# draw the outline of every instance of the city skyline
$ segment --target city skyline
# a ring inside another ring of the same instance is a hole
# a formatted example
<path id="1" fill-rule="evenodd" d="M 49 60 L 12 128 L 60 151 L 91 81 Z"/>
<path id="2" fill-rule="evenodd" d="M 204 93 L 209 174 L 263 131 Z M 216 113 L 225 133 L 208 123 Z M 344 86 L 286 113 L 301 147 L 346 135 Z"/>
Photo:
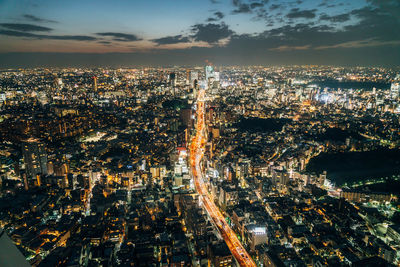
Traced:
<path id="1" fill-rule="evenodd" d="M 400 0 L 69 0 L 0 0 L 0 252 L 0 266 L 65 267 L 145 266 L 158 267 L 211 267 L 400 266 Z"/>
<path id="2" fill-rule="evenodd" d="M 66 3 L 50 1 L 1 1 L 0 6 L 0 67 L 73 66 L 123 66 L 188 65 L 201 64 L 206 60 L 222 65 L 280 65 L 303 64 L 380 66 L 395 67 L 400 60 L 400 17 L 400 3 L 396 1 L 359 0 L 355 1 L 291 1 L 248 1 L 244 0 L 224 1 L 155 1 L 137 2 L 119 1 L 115 2 L 105 1 L 70 1 Z"/>

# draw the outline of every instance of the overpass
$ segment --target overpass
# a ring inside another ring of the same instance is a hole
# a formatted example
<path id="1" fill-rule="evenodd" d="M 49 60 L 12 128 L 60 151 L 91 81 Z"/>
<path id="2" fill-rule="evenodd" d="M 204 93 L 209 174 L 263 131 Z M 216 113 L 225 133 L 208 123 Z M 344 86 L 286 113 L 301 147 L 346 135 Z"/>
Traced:
<path id="1" fill-rule="evenodd" d="M 201 169 L 200 163 L 203 157 L 206 142 L 205 137 L 205 131 L 206 127 L 205 122 L 205 90 L 200 90 L 198 95 L 197 104 L 197 112 L 196 133 L 191 142 L 190 147 L 190 166 L 194 181 L 195 188 L 200 198 L 202 204 L 213 224 L 217 229 L 221 236 L 223 238 L 232 254 L 240 266 L 251 267 L 256 265 L 255 263 L 248 253 L 244 248 L 235 233 L 230 227 L 224 218 L 218 207 L 215 204 L 208 196 L 208 191 L 203 179 L 204 175 Z"/>

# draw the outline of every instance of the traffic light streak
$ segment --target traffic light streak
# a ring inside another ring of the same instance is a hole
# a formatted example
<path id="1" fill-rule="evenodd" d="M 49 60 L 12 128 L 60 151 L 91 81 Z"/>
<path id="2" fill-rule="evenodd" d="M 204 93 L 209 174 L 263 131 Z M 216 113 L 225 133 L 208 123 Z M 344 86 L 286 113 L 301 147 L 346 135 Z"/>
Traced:
<path id="1" fill-rule="evenodd" d="M 203 156 L 206 141 L 204 132 L 205 128 L 204 112 L 205 108 L 204 101 L 205 90 L 201 90 L 198 95 L 197 108 L 197 113 L 196 134 L 192 140 L 190 147 L 190 163 L 195 186 L 197 193 L 199 194 L 205 209 L 212 220 L 217 227 L 228 247 L 240 266 L 257 266 L 244 248 L 238 239 L 235 232 L 231 228 L 218 208 L 212 200 L 208 196 L 208 191 L 204 183 L 203 176 L 200 165 L 201 160 Z"/>

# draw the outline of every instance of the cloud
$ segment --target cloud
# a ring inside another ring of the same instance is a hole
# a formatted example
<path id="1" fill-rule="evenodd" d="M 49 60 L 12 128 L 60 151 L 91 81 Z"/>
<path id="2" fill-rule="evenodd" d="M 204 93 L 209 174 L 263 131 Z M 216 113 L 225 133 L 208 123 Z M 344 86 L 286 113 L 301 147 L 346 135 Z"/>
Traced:
<path id="1" fill-rule="evenodd" d="M 255 13 L 256 13 L 255 17 L 252 18 L 252 20 L 257 21 L 261 19 L 265 20 L 267 23 L 272 22 L 272 16 L 266 12 L 265 8 L 261 7 L 263 8 L 260 8 L 256 9 Z"/>
<path id="2" fill-rule="evenodd" d="M 116 41 L 129 42 L 138 41 L 143 40 L 137 36 L 133 34 L 128 34 L 116 32 L 103 32 L 101 33 L 96 33 L 96 35 L 107 37 L 112 37 L 112 40 Z"/>
<path id="3" fill-rule="evenodd" d="M 287 25 L 272 29 L 264 32 L 261 36 L 272 37 L 278 37 L 284 40 L 288 40 L 296 42 L 301 42 L 302 40 L 309 41 L 315 36 L 323 34 L 332 34 L 334 28 L 330 26 L 326 25 L 314 25 L 314 23 L 299 23 L 294 25 Z"/>
<path id="4" fill-rule="evenodd" d="M 368 39 L 364 40 L 359 40 L 346 42 L 333 45 L 316 47 L 315 49 L 320 50 L 326 49 L 343 48 L 358 48 L 367 47 L 388 46 L 396 46 L 400 45 L 400 40 L 386 41 L 382 41 L 371 39 Z"/>
<path id="5" fill-rule="evenodd" d="M 218 11 L 217 11 L 213 13 L 213 16 L 208 18 L 207 21 L 208 22 L 212 22 L 220 20 L 223 18 L 224 18 L 224 14 L 222 12 Z"/>
<path id="6" fill-rule="evenodd" d="M 277 51 L 281 52 L 286 51 L 301 50 L 305 50 L 310 48 L 311 46 L 312 45 L 295 46 L 291 46 L 283 45 L 275 48 L 271 48 L 268 50 L 273 51 Z"/>
<path id="7" fill-rule="evenodd" d="M 35 34 L 27 32 L 23 32 L 8 30 L 0 30 L 0 35 L 10 36 L 15 37 L 22 37 L 36 39 L 60 40 L 65 40 L 86 41 L 90 41 L 97 40 L 95 37 L 78 35 L 51 35 Z"/>
<path id="8" fill-rule="evenodd" d="M 61 35 L 57 36 L 46 36 L 42 38 L 44 38 L 56 40 L 67 40 L 84 41 L 93 41 L 98 39 L 96 38 L 91 36 L 77 35 Z"/>
<path id="9" fill-rule="evenodd" d="M 358 37 L 359 40 L 364 39 L 373 38 L 377 40 L 400 40 L 400 18 L 396 11 L 400 11 L 399 4 L 395 3 L 391 6 L 385 6 L 391 1 L 387 1 L 385 5 L 376 5 L 369 6 L 359 9 L 354 10 L 350 13 L 360 20 L 358 24 L 354 24 L 345 26 L 344 29 L 347 32 L 352 32 L 354 37 Z M 394 10 L 395 14 L 392 14 L 390 10 Z"/>
<path id="10" fill-rule="evenodd" d="M 294 18 L 303 18 L 310 19 L 315 18 L 316 14 L 315 15 L 316 9 L 308 10 L 299 10 L 299 8 L 294 8 L 290 10 L 290 11 L 286 16 L 289 18 L 293 19 Z"/>
<path id="11" fill-rule="evenodd" d="M 233 32 L 225 23 L 217 24 L 209 23 L 207 24 L 199 24 L 193 25 L 191 30 L 192 30 L 193 35 L 191 37 L 196 41 L 202 41 L 206 42 L 210 44 L 214 44 L 223 39 L 232 36 Z"/>
<path id="12" fill-rule="evenodd" d="M 263 3 L 255 2 L 254 2 L 250 4 L 250 8 L 253 9 L 260 7 L 263 7 L 265 5 Z"/>
<path id="13" fill-rule="evenodd" d="M 268 8 L 272 11 L 278 9 L 282 7 L 282 4 L 273 4 Z"/>
<path id="14" fill-rule="evenodd" d="M 374 51 L 374 49 L 380 53 L 387 53 L 383 50 L 393 51 L 397 48 L 400 52 L 400 20 L 396 17 L 400 8 L 399 2 L 392 2 L 393 6 L 386 6 L 381 1 L 373 0 L 369 0 L 375 3 L 345 14 L 333 15 L 322 14 L 319 22 L 289 24 L 271 29 L 259 34 L 253 35 L 232 35 L 230 43 L 225 46 L 232 53 L 239 53 L 244 46 L 255 54 L 260 54 L 266 51 L 285 53 L 296 53 L 306 55 L 313 57 L 312 52 L 328 50 L 334 54 L 340 51 L 343 53 L 342 57 L 346 57 L 357 51 Z M 293 18 L 311 18 L 315 16 L 316 10 L 308 10 L 313 14 L 308 14 L 298 9 L 292 9 L 291 12 Z M 351 17 L 356 17 L 352 24 L 343 26 L 339 28 L 329 24 L 332 22 L 343 22 L 350 21 Z M 398 51 L 394 54 L 400 55 Z M 323 55 L 327 58 L 327 53 Z"/>
<path id="15" fill-rule="evenodd" d="M 214 13 L 215 16 L 220 19 L 224 18 L 224 14 L 221 12 L 218 11 Z"/>
<path id="16" fill-rule="evenodd" d="M 181 35 L 177 35 L 175 36 L 169 36 L 161 38 L 150 40 L 152 41 L 156 43 L 157 43 L 157 45 L 173 44 L 189 42 L 190 41 L 189 38 Z"/>
<path id="17" fill-rule="evenodd" d="M 106 47 L 112 47 L 113 45 L 111 41 L 107 41 L 101 40 L 101 41 L 96 42 L 100 44 L 101 44 Z"/>
<path id="18" fill-rule="evenodd" d="M 46 27 L 30 24 L 9 23 L 1 23 L 0 26 L 7 29 L 12 30 L 20 31 L 25 32 L 48 32 L 53 30 L 53 29 Z"/>
<path id="19" fill-rule="evenodd" d="M 242 4 L 241 0 L 233 0 L 232 2 L 235 7 L 237 7 L 230 13 L 235 14 L 246 13 L 250 13 L 252 12 L 249 4 L 243 3 Z"/>
<path id="20" fill-rule="evenodd" d="M 34 34 L 26 32 L 22 32 L 10 30 L 0 30 L 0 35 L 10 36 L 17 37 L 24 37 L 33 38 L 37 38 L 39 35 Z"/>
<path id="21" fill-rule="evenodd" d="M 242 0 L 232 0 L 232 3 L 233 5 L 236 9 L 232 11 L 233 14 L 244 13 L 251 13 L 252 11 L 252 9 L 263 8 L 265 4 L 266 4 L 270 1 L 268 0 L 255 0 L 247 1 L 243 2 Z"/>
<path id="22" fill-rule="evenodd" d="M 249 5 L 247 4 L 241 4 L 241 5 L 237 7 L 237 8 L 232 11 L 232 14 L 249 13 L 251 13 L 251 10 Z"/>
<path id="23" fill-rule="evenodd" d="M 331 1 L 325 0 L 324 15 L 309 6 L 306 11 L 301 8 L 290 9 L 296 5 L 296 0 L 274 1 L 263 7 L 257 4 L 266 2 L 259 0 L 234 0 L 232 9 L 239 10 L 244 4 L 250 8 L 250 14 L 256 16 L 265 21 L 265 25 L 270 25 L 265 31 L 257 34 L 239 34 L 234 32 L 229 25 L 222 23 L 214 11 L 210 17 L 216 21 L 196 24 L 190 27 L 190 34 L 183 34 L 167 36 L 149 41 L 153 41 L 146 52 L 140 51 L 142 44 L 133 42 L 128 44 L 139 44 L 135 56 L 128 60 L 126 54 L 118 55 L 118 61 L 114 58 L 114 54 L 104 58 L 118 65 L 125 64 L 130 65 L 135 57 L 145 64 L 196 64 L 208 58 L 218 64 L 332 64 L 363 64 L 380 65 L 389 64 L 397 66 L 400 61 L 400 10 L 400 0 L 366 0 L 366 4 L 361 5 L 353 11 L 345 9 L 348 13 L 342 14 L 327 8 Z M 0 34 L 15 37 L 37 39 L 59 39 L 73 38 L 78 39 L 95 38 L 91 36 L 54 36 L 32 32 L 24 32 L 1 27 Z M 105 42 L 115 48 L 116 51 L 127 44 L 119 44 L 114 46 L 113 38 L 128 40 L 113 33 L 102 33 L 105 35 L 95 35 L 96 43 Z M 341 3 L 335 3 L 337 11 Z M 64 59 L 69 61 L 69 55 Z M 303 20 L 312 18 L 316 20 Z"/>
<path id="24" fill-rule="evenodd" d="M 334 22 L 344 22 L 350 20 L 350 14 L 348 13 L 343 13 L 345 14 L 333 15 L 335 16 L 330 16 L 326 14 L 322 14 L 320 17 L 320 20 L 324 20 Z"/>
<path id="25" fill-rule="evenodd" d="M 51 20 L 40 18 L 36 16 L 29 14 L 24 14 L 23 17 L 28 20 L 36 22 L 51 23 L 58 23 L 57 21 Z"/>
<path id="26" fill-rule="evenodd" d="M 400 1 L 396 0 L 367 0 L 371 5 L 379 9 L 380 11 L 390 15 L 393 17 L 398 19 L 399 21 L 400 19 Z"/>

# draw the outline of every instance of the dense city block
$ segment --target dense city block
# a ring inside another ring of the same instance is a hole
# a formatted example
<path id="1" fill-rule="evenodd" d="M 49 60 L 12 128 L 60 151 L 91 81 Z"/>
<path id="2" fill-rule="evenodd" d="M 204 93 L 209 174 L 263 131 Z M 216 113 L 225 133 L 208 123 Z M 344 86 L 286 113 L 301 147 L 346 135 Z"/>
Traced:
<path id="1" fill-rule="evenodd" d="M 395 70 L 380 68 L 347 68 L 316 66 L 272 67 L 216 67 L 209 63 L 205 66 L 194 67 L 95 69 L 70 68 L 60 69 L 8 69 L 0 71 L 0 182 L 0 244 L 6 258 L 16 266 L 194 266 L 393 266 L 400 263 L 400 76 Z"/>

